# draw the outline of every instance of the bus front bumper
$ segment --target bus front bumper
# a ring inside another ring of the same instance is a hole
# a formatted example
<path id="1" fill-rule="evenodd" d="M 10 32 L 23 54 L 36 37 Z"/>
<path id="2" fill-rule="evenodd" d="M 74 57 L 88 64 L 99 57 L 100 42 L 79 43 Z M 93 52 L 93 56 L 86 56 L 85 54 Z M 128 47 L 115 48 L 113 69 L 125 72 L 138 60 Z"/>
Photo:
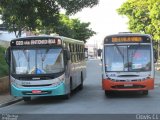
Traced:
<path id="1" fill-rule="evenodd" d="M 102 82 L 102 86 L 103 90 L 114 91 L 138 91 L 149 90 L 154 89 L 154 79 L 148 79 L 141 81 L 127 82 L 129 81 L 121 82 L 116 82 L 109 79 L 103 79 Z"/>
<path id="2" fill-rule="evenodd" d="M 13 85 L 11 85 L 11 95 L 18 97 L 24 97 L 39 96 L 53 96 L 64 95 L 66 94 L 65 85 L 64 83 L 61 84 L 55 87 L 33 87 L 23 88 L 19 88 Z"/>

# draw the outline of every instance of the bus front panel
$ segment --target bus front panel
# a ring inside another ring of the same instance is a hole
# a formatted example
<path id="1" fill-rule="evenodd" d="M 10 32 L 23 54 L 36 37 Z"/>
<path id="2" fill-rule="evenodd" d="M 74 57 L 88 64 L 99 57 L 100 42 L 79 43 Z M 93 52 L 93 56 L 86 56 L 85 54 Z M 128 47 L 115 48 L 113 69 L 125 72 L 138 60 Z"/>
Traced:
<path id="1" fill-rule="evenodd" d="M 27 81 L 21 81 L 16 79 L 12 77 L 11 78 L 11 94 L 14 96 L 24 97 L 29 96 L 27 97 L 34 96 L 51 96 L 64 95 L 68 93 L 69 89 L 69 88 L 66 87 L 68 86 L 67 83 L 65 81 L 64 73 L 63 75 L 54 79 L 46 80 Z"/>
<path id="2" fill-rule="evenodd" d="M 103 56 L 103 73 L 102 86 L 104 90 L 108 90 L 127 91 L 134 91 L 145 90 L 149 90 L 154 88 L 154 72 L 153 53 L 152 46 L 150 43 L 144 44 L 134 43 L 136 44 L 128 44 L 124 43 L 126 44 L 112 44 L 104 45 Z"/>

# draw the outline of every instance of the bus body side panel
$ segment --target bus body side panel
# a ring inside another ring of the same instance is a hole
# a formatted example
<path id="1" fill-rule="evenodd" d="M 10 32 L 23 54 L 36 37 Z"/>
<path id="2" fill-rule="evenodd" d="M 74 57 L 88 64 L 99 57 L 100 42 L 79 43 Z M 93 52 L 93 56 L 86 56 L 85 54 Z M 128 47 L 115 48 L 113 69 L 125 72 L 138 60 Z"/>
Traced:
<path id="1" fill-rule="evenodd" d="M 83 76 L 83 80 L 85 80 L 87 76 L 86 65 L 86 61 L 83 62 L 82 70 Z"/>
<path id="2" fill-rule="evenodd" d="M 70 82 L 73 82 L 71 83 L 72 87 L 71 85 L 72 89 L 71 87 L 72 90 L 76 88 L 76 84 L 75 79 L 76 81 L 76 75 L 75 70 L 76 72 L 75 67 L 75 63 L 71 63 L 70 67 L 71 66 L 70 76 L 71 80 Z"/>
<path id="3" fill-rule="evenodd" d="M 83 76 L 82 75 L 84 81 L 86 77 L 86 64 L 83 60 L 82 62 L 72 63 L 72 68 L 71 72 L 72 80 L 72 89 L 74 89 L 78 87 L 81 83 L 81 73 Z"/>

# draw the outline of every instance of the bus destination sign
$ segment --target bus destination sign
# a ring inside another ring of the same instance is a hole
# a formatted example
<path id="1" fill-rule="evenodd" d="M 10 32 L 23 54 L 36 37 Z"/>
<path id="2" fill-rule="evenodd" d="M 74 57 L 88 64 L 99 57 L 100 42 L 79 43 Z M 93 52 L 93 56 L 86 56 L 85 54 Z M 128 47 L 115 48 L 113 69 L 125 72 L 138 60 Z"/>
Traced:
<path id="1" fill-rule="evenodd" d="M 142 42 L 142 37 L 134 36 L 130 36 L 126 37 L 113 37 L 111 38 L 113 43 L 122 42 Z"/>
<path id="2" fill-rule="evenodd" d="M 51 45 L 55 44 L 60 45 L 61 44 L 61 40 L 59 39 L 49 39 L 45 40 L 47 39 L 41 40 L 36 40 L 38 39 L 34 40 L 29 40 L 31 39 L 27 40 L 20 40 L 12 41 L 11 44 L 13 46 L 21 46 L 34 45 Z"/>

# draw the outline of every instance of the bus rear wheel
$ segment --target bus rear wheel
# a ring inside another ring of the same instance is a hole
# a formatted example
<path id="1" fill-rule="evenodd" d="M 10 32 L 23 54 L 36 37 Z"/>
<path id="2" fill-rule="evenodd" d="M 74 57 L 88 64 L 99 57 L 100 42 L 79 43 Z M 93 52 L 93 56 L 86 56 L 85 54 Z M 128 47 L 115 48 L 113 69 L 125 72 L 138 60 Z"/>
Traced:
<path id="1" fill-rule="evenodd" d="M 23 97 L 23 99 L 26 103 L 27 102 L 31 101 L 31 97 Z"/>
<path id="2" fill-rule="evenodd" d="M 81 72 L 81 84 L 79 86 L 79 90 L 82 90 L 83 88 L 83 74 Z"/>

